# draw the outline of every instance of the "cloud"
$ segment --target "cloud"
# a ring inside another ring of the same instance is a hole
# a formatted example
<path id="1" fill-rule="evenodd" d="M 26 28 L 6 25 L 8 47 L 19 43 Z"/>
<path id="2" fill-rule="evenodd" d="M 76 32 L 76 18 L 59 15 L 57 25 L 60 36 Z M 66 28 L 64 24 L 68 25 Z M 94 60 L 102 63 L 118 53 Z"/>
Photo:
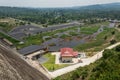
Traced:
<path id="1" fill-rule="evenodd" d="M 0 0 L 0 6 L 10 6 L 25 7 L 63 7 L 78 6 L 88 5 L 95 4 L 110 3 L 115 2 L 120 2 L 120 0 Z"/>

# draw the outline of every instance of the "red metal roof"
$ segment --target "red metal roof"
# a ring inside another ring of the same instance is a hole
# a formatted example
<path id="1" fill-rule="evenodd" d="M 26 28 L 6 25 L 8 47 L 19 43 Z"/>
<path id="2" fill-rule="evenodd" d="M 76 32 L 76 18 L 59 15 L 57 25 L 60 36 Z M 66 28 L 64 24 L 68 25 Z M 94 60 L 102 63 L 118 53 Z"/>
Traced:
<path id="1" fill-rule="evenodd" d="M 72 48 L 62 48 L 60 49 L 62 58 L 63 56 L 66 57 L 74 57 L 78 55 L 78 52 L 74 52 Z"/>

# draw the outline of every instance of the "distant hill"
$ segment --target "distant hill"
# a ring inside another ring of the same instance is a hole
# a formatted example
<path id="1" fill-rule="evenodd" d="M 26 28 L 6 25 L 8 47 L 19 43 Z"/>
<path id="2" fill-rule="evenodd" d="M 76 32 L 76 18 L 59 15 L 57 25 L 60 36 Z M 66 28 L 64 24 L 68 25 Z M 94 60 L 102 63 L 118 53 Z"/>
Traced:
<path id="1" fill-rule="evenodd" d="M 86 19 L 101 18 L 116 19 L 120 19 L 120 3 L 111 3 L 109 4 L 100 4 L 87 6 L 77 7 L 61 8 L 26 8 L 10 7 L 2 7 L 1 5 L 0 10 L 0 18 L 9 17 L 16 18 L 22 20 L 28 21 L 29 22 L 33 22 L 39 24 L 46 24 L 50 25 L 54 24 L 65 23 L 68 21 L 77 20 Z"/>
<path id="2" fill-rule="evenodd" d="M 98 10 L 105 9 L 113 9 L 120 10 L 120 3 L 111 3 L 107 4 L 99 4 L 86 6 L 78 7 L 80 6 L 76 7 L 73 7 L 74 10 L 74 8 L 83 10 L 86 9 L 93 10 L 94 9 Z"/>
<path id="3" fill-rule="evenodd" d="M 110 8 L 114 9 L 113 8 L 120 10 L 120 2 L 118 3 L 114 3 L 102 4 L 98 4 L 85 6 L 76 6 L 72 7 L 58 8 L 32 8 L 26 7 L 28 8 L 24 7 L 20 8 L 22 7 L 14 7 L 4 6 L 0 6 L 0 10 L 3 9 L 8 9 L 6 8 L 14 10 L 15 9 L 19 9 L 16 11 L 22 11 L 29 10 L 27 11 L 32 10 L 45 10 L 43 11 L 47 10 L 51 11 L 49 10 L 57 10 L 66 9 L 64 10 L 69 9 L 82 9 L 80 10 L 88 9 L 92 9 L 90 10 L 95 9 L 112 9 Z"/>

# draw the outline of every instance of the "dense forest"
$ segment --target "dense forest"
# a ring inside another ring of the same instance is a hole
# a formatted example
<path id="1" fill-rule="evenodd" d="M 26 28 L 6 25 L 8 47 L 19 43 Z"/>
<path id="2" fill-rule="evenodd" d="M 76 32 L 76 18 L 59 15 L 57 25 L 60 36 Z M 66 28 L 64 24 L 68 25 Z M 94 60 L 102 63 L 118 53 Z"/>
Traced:
<path id="1" fill-rule="evenodd" d="M 99 60 L 94 63 L 89 65 L 85 67 L 81 67 L 74 71 L 64 75 L 60 77 L 58 77 L 55 79 L 53 80 L 119 80 L 120 78 L 120 45 L 118 46 L 114 49 L 110 50 L 105 50 L 103 54 L 103 57 Z"/>
<path id="2" fill-rule="evenodd" d="M 108 19 L 120 19 L 120 14 L 119 16 L 120 10 L 120 3 L 111 3 L 113 4 L 109 4 L 95 5 L 82 7 L 78 7 L 62 8 L 25 8 L 9 7 L 0 7 L 0 16 L 1 18 L 10 17 L 18 19 L 25 20 L 29 22 L 33 22 L 39 24 L 56 24 L 69 22 L 75 20 L 80 20 L 84 22 L 85 22 L 87 18 L 87 20 L 94 19 L 92 20 L 93 22 L 97 19 L 105 18 Z"/>

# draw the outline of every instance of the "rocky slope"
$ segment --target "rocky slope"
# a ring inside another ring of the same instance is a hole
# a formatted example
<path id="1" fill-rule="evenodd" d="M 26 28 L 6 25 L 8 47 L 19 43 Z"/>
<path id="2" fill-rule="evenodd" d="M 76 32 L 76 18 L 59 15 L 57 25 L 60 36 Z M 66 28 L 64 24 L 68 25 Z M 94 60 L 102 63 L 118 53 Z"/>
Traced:
<path id="1" fill-rule="evenodd" d="M 15 53 L 15 52 L 8 48 L 2 47 L 0 44 L 0 80 L 49 80 L 47 77 L 40 72 L 33 68 L 29 65 L 22 59 L 21 60 L 20 56 Z"/>

